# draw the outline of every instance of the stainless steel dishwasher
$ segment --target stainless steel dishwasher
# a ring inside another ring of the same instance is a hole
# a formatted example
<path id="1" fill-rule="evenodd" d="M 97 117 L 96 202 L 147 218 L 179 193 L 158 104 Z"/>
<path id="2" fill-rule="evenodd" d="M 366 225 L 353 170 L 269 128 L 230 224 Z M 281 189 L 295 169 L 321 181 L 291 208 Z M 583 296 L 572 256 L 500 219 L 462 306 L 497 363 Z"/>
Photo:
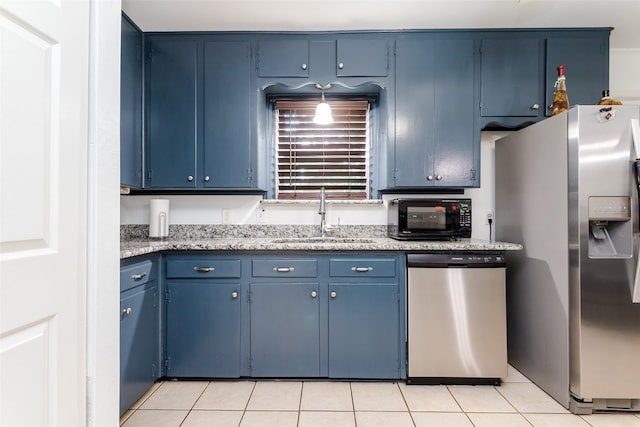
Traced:
<path id="1" fill-rule="evenodd" d="M 500 378 L 507 376 L 506 308 L 505 279 L 506 262 L 502 253 L 464 253 L 411 253 L 407 255 L 408 279 L 407 307 L 408 313 L 408 373 L 407 384 L 500 384 Z"/>

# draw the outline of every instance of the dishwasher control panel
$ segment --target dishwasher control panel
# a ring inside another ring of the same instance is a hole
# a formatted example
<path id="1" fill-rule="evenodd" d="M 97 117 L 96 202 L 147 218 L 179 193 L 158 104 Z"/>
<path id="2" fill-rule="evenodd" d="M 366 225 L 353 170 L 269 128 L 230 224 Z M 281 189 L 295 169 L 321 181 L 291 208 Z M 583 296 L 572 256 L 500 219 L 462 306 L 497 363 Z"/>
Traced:
<path id="1" fill-rule="evenodd" d="M 486 253 L 411 253 L 407 255 L 407 267 L 430 268 L 455 267 L 468 267 L 472 268 L 495 267 L 502 267 L 506 266 L 506 262 L 504 254 Z"/>

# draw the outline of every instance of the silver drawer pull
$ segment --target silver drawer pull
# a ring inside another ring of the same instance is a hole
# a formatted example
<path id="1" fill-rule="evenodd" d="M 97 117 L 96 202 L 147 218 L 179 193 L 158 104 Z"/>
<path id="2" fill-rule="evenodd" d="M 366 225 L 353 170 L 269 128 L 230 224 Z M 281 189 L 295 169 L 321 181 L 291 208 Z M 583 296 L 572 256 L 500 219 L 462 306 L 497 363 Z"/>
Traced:
<path id="1" fill-rule="evenodd" d="M 294 267 L 275 267 L 274 266 L 273 271 L 287 273 L 285 272 L 290 272 L 294 271 Z"/>
<path id="2" fill-rule="evenodd" d="M 197 266 L 193 269 L 197 272 L 203 272 L 201 273 L 211 272 L 215 270 L 215 268 L 213 267 L 197 267 Z"/>
<path id="3" fill-rule="evenodd" d="M 238 292 L 235 291 L 231 293 L 232 300 L 233 299 L 237 299 L 238 297 Z"/>
<path id="4" fill-rule="evenodd" d="M 310 295 L 311 295 L 312 298 L 316 298 L 317 296 L 317 291 L 313 290 L 315 291 L 312 291 Z"/>
<path id="5" fill-rule="evenodd" d="M 330 297 L 334 299 L 337 297 L 337 293 L 334 291 L 330 293 Z"/>
<path id="6" fill-rule="evenodd" d="M 122 314 L 126 315 L 130 315 L 132 312 L 132 308 L 130 307 L 127 308 L 122 310 Z"/>
<path id="7" fill-rule="evenodd" d="M 373 267 L 369 266 L 370 267 L 352 267 L 351 270 L 357 272 L 368 272 L 373 270 Z"/>
<path id="8" fill-rule="evenodd" d="M 131 279 L 135 280 L 139 280 L 147 276 L 147 272 L 142 272 L 144 273 L 137 274 L 133 274 L 131 277 Z"/>

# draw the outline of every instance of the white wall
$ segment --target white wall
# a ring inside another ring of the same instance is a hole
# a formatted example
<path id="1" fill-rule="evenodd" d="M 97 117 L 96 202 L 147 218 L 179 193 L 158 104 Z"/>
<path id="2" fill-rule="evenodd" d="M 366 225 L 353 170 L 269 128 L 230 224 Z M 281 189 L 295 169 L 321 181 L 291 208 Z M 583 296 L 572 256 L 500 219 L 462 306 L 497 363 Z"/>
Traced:
<path id="1" fill-rule="evenodd" d="M 166 196 L 170 201 L 170 224 L 254 224 L 258 223 L 271 224 L 317 224 L 319 220 L 317 212 L 318 207 L 317 203 L 285 204 L 260 204 L 260 196 Z M 486 222 L 486 213 L 494 211 L 494 141 L 509 132 L 482 132 L 481 143 L 481 187 L 476 189 L 466 189 L 465 196 L 471 198 L 473 214 L 472 223 L 474 238 L 487 239 L 489 235 L 489 228 Z M 610 85 L 611 95 L 628 103 L 640 101 L 640 49 L 612 49 L 610 64 Z M 329 204 L 327 210 L 327 219 L 330 224 L 336 224 L 339 218 L 340 224 L 386 225 L 386 205 L 372 205 L 366 206 Z M 121 196 L 121 224 L 148 224 L 149 196 Z M 396 196 L 385 196 L 385 200 L 390 198 Z"/>
<path id="2" fill-rule="evenodd" d="M 294 224 L 311 225 L 319 223 L 318 204 L 313 202 L 294 204 L 260 204 L 261 196 L 236 196 L 206 195 L 190 196 L 181 195 L 177 196 L 121 196 L 121 224 L 148 224 L 150 199 L 160 197 L 170 199 L 170 224 Z M 487 212 L 494 212 L 494 141 L 508 132 L 483 132 L 481 143 L 481 188 L 466 190 L 464 196 L 472 199 L 473 207 L 473 237 L 487 239 L 489 235 L 489 228 L 485 221 Z M 336 204 L 329 202 L 327 209 L 327 220 L 329 224 L 354 225 L 386 225 L 386 204 L 361 205 L 355 204 Z M 398 196 L 386 195 L 384 201 Z"/>
<path id="3" fill-rule="evenodd" d="M 633 103 L 640 104 L 640 48 L 631 48 L 627 49 L 610 49 L 610 92 L 611 96 L 620 100 L 624 103 Z"/>

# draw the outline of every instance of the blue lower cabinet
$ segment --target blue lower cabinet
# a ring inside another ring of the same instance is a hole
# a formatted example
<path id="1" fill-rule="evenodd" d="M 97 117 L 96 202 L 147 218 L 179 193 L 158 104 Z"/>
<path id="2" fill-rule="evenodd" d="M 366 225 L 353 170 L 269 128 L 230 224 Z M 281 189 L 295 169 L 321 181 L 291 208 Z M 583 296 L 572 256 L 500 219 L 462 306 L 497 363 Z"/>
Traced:
<path id="1" fill-rule="evenodd" d="M 154 280 L 125 291 L 121 293 L 120 311 L 120 414 L 124 413 L 137 401 L 159 376 L 158 352 L 159 344 L 159 311 L 158 284 Z"/>
<path id="2" fill-rule="evenodd" d="M 177 280 L 167 282 L 166 323 L 166 377 L 190 377 L 235 378 L 240 377 L 240 338 L 241 288 L 239 283 L 231 283 L 206 280 Z"/>
<path id="3" fill-rule="evenodd" d="M 288 283 L 276 282 L 252 283 L 250 287 L 250 369 L 251 377 L 320 377 L 320 356 L 321 352 L 320 337 L 320 320 L 319 283 L 290 282 Z"/>
<path id="4" fill-rule="evenodd" d="M 329 283 L 329 290 L 329 359 L 329 378 L 355 378 L 368 379 L 399 378 L 401 365 L 400 314 L 399 288 L 397 283 Z"/>

